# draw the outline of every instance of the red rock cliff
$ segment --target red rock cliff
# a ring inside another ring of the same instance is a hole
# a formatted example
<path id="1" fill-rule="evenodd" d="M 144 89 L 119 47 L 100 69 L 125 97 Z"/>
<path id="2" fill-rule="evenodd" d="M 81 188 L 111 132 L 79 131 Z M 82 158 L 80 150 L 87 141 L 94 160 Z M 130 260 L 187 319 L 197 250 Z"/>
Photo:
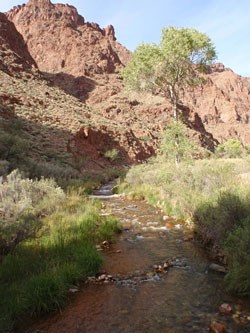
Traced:
<path id="1" fill-rule="evenodd" d="M 76 76 L 87 75 L 91 75 L 95 73 L 112 73 L 125 64 L 129 56 L 129 51 L 116 41 L 115 34 L 113 26 L 109 26 L 105 29 L 101 29 L 98 24 L 85 22 L 84 18 L 78 14 L 77 10 L 73 6 L 60 4 L 53 4 L 48 0 L 31 0 L 25 5 L 15 7 L 7 13 L 8 18 L 13 21 L 18 31 L 22 34 L 32 56 L 38 64 L 41 71 L 53 73 L 64 71 L 62 72 Z"/>
<path id="2" fill-rule="evenodd" d="M 0 12 L 0 69 L 6 72 L 11 73 L 17 73 L 21 71 L 28 70 L 37 67 L 35 62 L 30 55 L 23 39 L 20 33 L 18 33 L 13 23 L 9 21 L 5 15 Z"/>

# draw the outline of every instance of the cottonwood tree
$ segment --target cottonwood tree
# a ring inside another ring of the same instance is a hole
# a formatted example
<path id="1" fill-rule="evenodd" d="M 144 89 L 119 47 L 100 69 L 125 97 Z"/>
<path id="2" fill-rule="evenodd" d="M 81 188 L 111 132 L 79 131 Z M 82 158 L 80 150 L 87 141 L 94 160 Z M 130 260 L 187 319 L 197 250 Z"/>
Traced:
<path id="1" fill-rule="evenodd" d="M 122 76 L 127 86 L 138 91 L 149 91 L 162 94 L 165 98 L 171 102 L 173 109 L 173 117 L 175 121 L 178 121 L 179 112 L 178 105 L 180 101 L 180 93 L 188 86 L 200 84 L 202 80 L 200 73 L 204 71 L 208 65 L 214 61 L 216 57 L 215 47 L 209 37 L 205 34 L 194 29 L 184 28 L 169 27 L 162 30 L 162 38 L 159 44 L 142 44 L 137 47 L 127 67 L 122 70 Z"/>

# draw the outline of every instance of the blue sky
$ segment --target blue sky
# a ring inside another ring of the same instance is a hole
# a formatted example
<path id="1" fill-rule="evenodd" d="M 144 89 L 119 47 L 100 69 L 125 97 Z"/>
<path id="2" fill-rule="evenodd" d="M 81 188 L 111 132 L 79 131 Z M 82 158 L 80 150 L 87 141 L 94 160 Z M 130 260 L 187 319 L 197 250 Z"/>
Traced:
<path id="1" fill-rule="evenodd" d="M 54 3 L 68 3 L 76 7 L 79 13 L 84 17 L 86 21 L 98 23 L 102 28 L 113 23 L 118 41 L 124 45 L 130 50 L 134 50 L 136 46 L 142 42 L 159 42 L 161 35 L 161 29 L 170 25 L 181 27 L 192 27 L 208 34 L 213 41 L 216 47 L 218 55 L 218 61 L 222 62 L 225 66 L 229 67 L 242 76 L 250 76 L 250 0 L 143 0 L 65 0 L 52 1 Z M 13 6 L 28 1 L 16 0 L 1 0 L 0 7 L 1 12 L 7 11 Z"/>

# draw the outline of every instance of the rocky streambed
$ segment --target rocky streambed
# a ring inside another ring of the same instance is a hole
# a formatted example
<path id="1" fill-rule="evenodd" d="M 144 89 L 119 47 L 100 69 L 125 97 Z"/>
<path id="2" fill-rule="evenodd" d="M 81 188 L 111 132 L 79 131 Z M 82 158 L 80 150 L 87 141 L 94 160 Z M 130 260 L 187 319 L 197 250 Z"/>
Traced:
<path id="1" fill-rule="evenodd" d="M 103 269 L 97 276 L 90 277 L 79 289 L 71 289 L 75 294 L 67 308 L 60 313 L 49 318 L 43 319 L 28 329 L 23 329 L 22 332 L 39 333 L 136 333 L 191 333 L 214 332 L 245 333 L 250 332 L 250 300 L 236 298 L 226 292 L 223 277 L 224 272 L 216 271 L 203 250 L 193 239 L 191 234 L 184 226 L 181 221 L 177 221 L 163 215 L 161 211 L 150 206 L 143 202 L 130 201 L 124 196 L 112 195 L 111 189 L 114 184 L 110 183 L 95 192 L 92 197 L 103 200 L 103 215 L 111 214 L 117 217 L 122 224 L 122 231 L 113 244 L 105 242 L 97 247 L 105 255 L 105 263 Z"/>

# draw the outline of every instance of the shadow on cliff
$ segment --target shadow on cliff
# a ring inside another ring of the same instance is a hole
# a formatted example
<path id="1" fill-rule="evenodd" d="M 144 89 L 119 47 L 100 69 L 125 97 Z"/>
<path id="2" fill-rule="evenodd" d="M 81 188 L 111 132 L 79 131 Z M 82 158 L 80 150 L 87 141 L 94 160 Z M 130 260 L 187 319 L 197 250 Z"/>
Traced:
<path id="1" fill-rule="evenodd" d="M 178 105 L 178 106 L 181 111 L 182 116 L 183 114 L 183 121 L 186 125 L 188 127 L 198 133 L 199 137 L 199 141 L 200 141 L 202 146 L 209 149 L 210 151 L 214 151 L 215 146 L 217 146 L 219 142 L 215 139 L 211 133 L 207 132 L 201 119 L 197 112 L 192 111 L 190 108 L 184 105 Z"/>
<path id="2" fill-rule="evenodd" d="M 110 131 L 83 127 L 74 135 L 66 129 L 59 129 L 55 127 L 45 125 L 34 120 L 26 119 L 17 116 L 14 111 L 8 108 L 8 112 L 0 115 L 1 122 L 5 123 L 2 131 L 9 134 L 11 138 L 10 144 L 6 144 L 0 138 L 0 159 L 9 161 L 9 171 L 18 168 L 30 175 L 34 176 L 56 177 L 58 172 L 61 179 L 65 173 L 66 178 L 73 178 L 82 175 L 87 171 L 91 171 L 92 173 L 114 167 L 128 166 L 140 160 L 146 159 L 154 154 L 154 151 L 148 147 L 143 147 L 138 140 L 134 139 L 133 144 L 135 153 L 131 155 L 117 139 L 116 134 Z M 117 155 L 115 159 L 111 159 L 106 153 L 116 149 Z M 16 149 L 14 148 L 22 143 L 24 150 Z M 132 135 L 128 134 L 128 141 L 133 139 Z M 4 153 L 1 151 L 1 147 L 5 144 Z M 72 171 L 72 177 L 69 172 L 68 176 L 66 170 Z M 18 138 L 24 142 L 17 142 Z M 7 138 L 3 135 L 2 138 Z"/>
<path id="3" fill-rule="evenodd" d="M 49 81 L 49 85 L 51 86 L 58 87 L 64 91 L 64 92 L 77 98 L 81 100 L 81 102 L 85 102 L 88 97 L 89 97 L 89 93 L 95 89 L 96 85 L 95 80 L 91 79 L 90 77 L 84 76 L 75 77 L 75 76 L 62 72 L 56 74 L 43 72 L 43 76 Z"/>

